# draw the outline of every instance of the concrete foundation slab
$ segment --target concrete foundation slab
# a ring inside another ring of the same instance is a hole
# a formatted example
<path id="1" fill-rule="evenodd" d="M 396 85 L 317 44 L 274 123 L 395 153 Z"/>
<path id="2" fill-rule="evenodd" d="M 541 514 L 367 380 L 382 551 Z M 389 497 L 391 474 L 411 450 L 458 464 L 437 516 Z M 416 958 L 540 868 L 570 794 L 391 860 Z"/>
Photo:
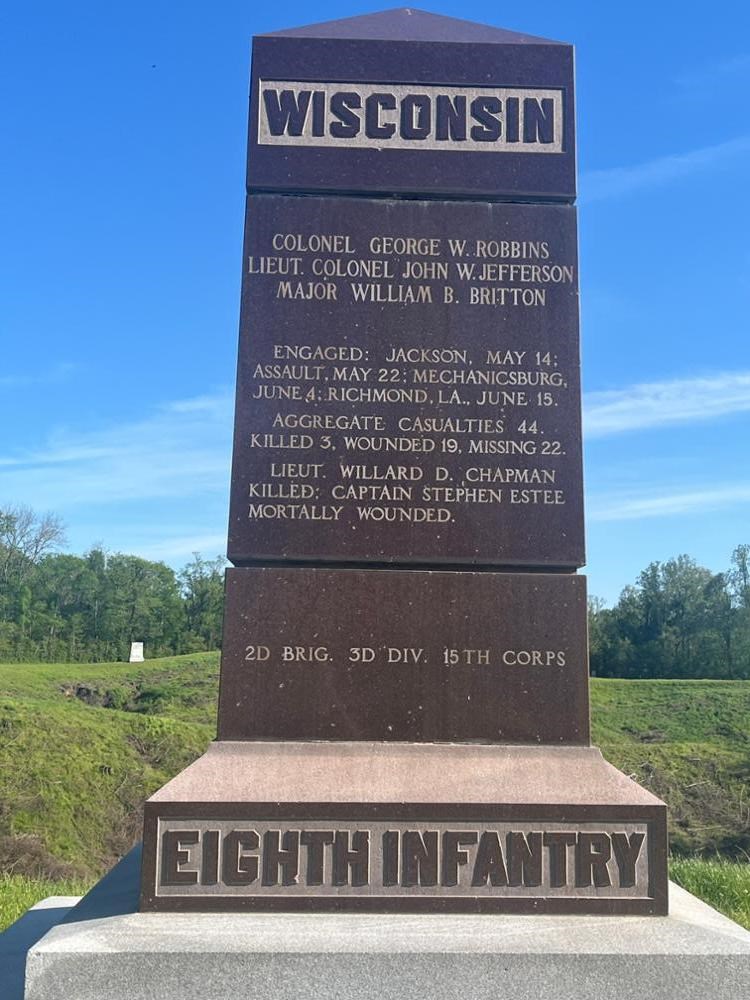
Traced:
<path id="1" fill-rule="evenodd" d="M 426 996 L 449 1000 L 511 1000 L 601 1000 L 605 997 L 660 1000 L 740 1000 L 750 995 L 750 934 L 676 886 L 671 886 L 669 917 L 616 916 L 279 913 L 188 914 L 137 913 L 139 855 L 134 851 L 28 953 L 25 1000 L 187 1000 L 191 998 L 301 1000 L 371 998 L 381 1000 L 422 1000 Z"/>

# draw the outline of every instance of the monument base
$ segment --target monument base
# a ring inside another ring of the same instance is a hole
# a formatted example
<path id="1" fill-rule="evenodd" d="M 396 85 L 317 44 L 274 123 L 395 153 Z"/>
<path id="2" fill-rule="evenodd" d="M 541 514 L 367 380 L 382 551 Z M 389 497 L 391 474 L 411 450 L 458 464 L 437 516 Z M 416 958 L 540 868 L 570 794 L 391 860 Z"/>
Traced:
<path id="1" fill-rule="evenodd" d="M 666 809 L 663 803 L 606 762 L 596 747 L 346 742 L 224 742 L 214 743 L 207 753 L 156 793 L 145 805 L 142 910 L 348 910 L 430 912 L 492 912 L 665 914 L 667 909 Z"/>
<path id="2" fill-rule="evenodd" d="M 139 857 L 134 851 L 28 953 L 25 1000 L 188 1000 L 192 998 L 302 1000 L 320 997 L 349 997 L 361 1000 L 410 1000 L 427 996 L 443 1000 L 504 1000 L 601 1000 L 604 996 L 623 1000 L 707 1000 L 733 1000 L 750 995 L 750 934 L 677 886 L 671 886 L 671 913 L 667 918 L 609 917 L 415 914 L 168 914 L 136 912 Z"/>

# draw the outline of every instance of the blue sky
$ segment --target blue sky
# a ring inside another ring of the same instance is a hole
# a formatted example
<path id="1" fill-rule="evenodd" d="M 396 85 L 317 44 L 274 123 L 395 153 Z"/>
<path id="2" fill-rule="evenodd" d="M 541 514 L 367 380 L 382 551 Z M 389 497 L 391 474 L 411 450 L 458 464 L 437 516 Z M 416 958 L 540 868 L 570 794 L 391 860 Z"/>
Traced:
<path id="1" fill-rule="evenodd" d="M 196 549 L 208 557 L 224 552 L 239 293 L 249 42 L 251 34 L 380 9 L 379 4 L 341 3 L 254 5 L 246 2 L 25 3 L 7 6 L 0 45 L 5 153 L 0 161 L 3 240 L 0 246 L 0 500 L 58 512 L 68 525 L 69 548 L 80 553 L 93 544 L 182 565 Z M 577 44 L 581 274 L 589 590 L 611 602 L 649 561 L 687 552 L 714 570 L 726 568 L 734 545 L 750 541 L 750 240 L 750 111 L 750 7 L 720 0 L 708 10 L 659 4 L 433 3 L 428 9 Z"/>

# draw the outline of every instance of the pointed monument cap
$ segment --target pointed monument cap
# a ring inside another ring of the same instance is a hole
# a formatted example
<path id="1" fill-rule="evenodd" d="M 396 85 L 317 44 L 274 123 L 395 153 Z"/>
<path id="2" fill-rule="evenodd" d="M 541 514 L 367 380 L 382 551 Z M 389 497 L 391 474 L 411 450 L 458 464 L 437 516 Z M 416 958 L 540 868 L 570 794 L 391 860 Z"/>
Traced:
<path id="1" fill-rule="evenodd" d="M 256 36 L 253 42 L 248 173 L 248 191 L 568 201 L 575 199 L 575 137 L 572 45 L 409 8 L 401 8 Z"/>
<path id="2" fill-rule="evenodd" d="M 385 11 L 319 23 L 268 33 L 262 37 L 296 37 L 352 39 L 364 40 L 434 42 L 516 44 L 564 44 L 540 37 L 511 31 L 480 23 L 446 16 L 412 8 L 394 8 Z"/>

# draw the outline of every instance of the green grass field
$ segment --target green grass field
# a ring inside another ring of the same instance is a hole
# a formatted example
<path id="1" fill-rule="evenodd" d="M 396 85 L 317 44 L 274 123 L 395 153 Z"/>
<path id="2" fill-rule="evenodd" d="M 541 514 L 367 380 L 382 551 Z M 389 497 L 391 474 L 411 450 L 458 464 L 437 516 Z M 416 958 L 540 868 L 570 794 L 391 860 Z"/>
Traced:
<path id="1" fill-rule="evenodd" d="M 0 870 L 41 877 L 95 877 L 111 866 L 139 837 L 142 801 L 204 751 L 213 736 L 218 663 L 217 654 L 202 654 L 161 661 L 155 659 L 135 668 L 126 664 L 81 665 L 0 665 Z"/>
<path id="2" fill-rule="evenodd" d="M 109 868 L 139 837 L 142 801 L 203 751 L 214 735 L 219 654 L 203 653 L 136 664 L 0 664 L 0 871 L 38 879 L 91 881 Z M 746 859 L 750 852 L 750 682 L 592 680 L 593 739 L 612 763 L 669 802 L 671 849 L 678 854 Z M 717 870 L 726 883 L 724 911 L 747 915 L 747 869 L 742 865 Z M 676 876 L 692 892 L 703 868 L 682 867 Z M 15 896 L 14 879 L 4 884 L 4 895 Z M 47 885 L 38 896 L 53 894 Z"/>
<path id="3" fill-rule="evenodd" d="M 750 864 L 718 860 L 709 861 L 695 858 L 672 858 L 670 862 L 670 876 L 673 881 L 735 921 L 750 931 Z"/>
<path id="4" fill-rule="evenodd" d="M 669 833 L 672 852 L 683 854 L 721 855 L 746 859 L 750 854 L 750 681 L 640 681 L 592 679 L 592 738 L 611 762 L 668 803 L 670 810 Z"/>
<path id="5" fill-rule="evenodd" d="M 50 880 L 5 874 L 0 874 L 0 933 L 22 916 L 29 908 L 42 899 L 51 896 L 81 896 L 90 888 L 91 880 L 73 879 Z"/>

